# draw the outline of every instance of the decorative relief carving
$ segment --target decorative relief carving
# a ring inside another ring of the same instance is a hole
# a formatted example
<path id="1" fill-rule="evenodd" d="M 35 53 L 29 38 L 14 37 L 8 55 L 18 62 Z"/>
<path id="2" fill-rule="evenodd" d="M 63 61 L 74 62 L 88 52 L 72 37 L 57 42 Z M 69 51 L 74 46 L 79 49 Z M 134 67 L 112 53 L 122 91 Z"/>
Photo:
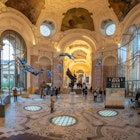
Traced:
<path id="1" fill-rule="evenodd" d="M 63 13 L 64 17 L 62 21 L 61 30 L 61 31 L 65 31 L 71 29 L 77 28 L 86 29 L 93 31 L 94 29 L 93 19 L 91 17 L 92 13 L 89 13 L 88 10 L 87 10 L 83 8 L 71 8 L 73 9 L 69 9 L 66 13 Z"/>
<path id="2" fill-rule="evenodd" d="M 8 0 L 1 0 L 0 3 L 0 13 L 6 12 L 7 10 L 7 8 L 4 3 Z"/>
<path id="3" fill-rule="evenodd" d="M 53 52 L 43 51 L 44 50 L 39 50 L 38 53 L 39 57 L 46 56 L 50 58 L 53 58 Z"/>
<path id="4" fill-rule="evenodd" d="M 72 55 L 74 58 L 75 59 L 86 59 L 87 53 L 85 53 L 85 52 L 81 50 L 78 50 L 74 52 L 73 51 Z"/>
<path id="5" fill-rule="evenodd" d="M 55 0 L 51 1 L 46 1 L 47 5 L 48 4 L 61 3 L 59 4 L 64 3 L 66 6 L 66 4 L 79 2 L 79 0 L 70 0 L 68 1 L 64 0 L 60 0 L 60 2 L 57 1 L 59 0 Z M 88 1 L 86 0 L 80 0 L 81 3 Z"/>
<path id="6" fill-rule="evenodd" d="M 69 45 L 69 49 L 71 49 L 77 47 L 81 47 L 86 49 L 90 49 L 89 48 L 87 45 L 83 44 L 71 44 L 73 45 Z"/>

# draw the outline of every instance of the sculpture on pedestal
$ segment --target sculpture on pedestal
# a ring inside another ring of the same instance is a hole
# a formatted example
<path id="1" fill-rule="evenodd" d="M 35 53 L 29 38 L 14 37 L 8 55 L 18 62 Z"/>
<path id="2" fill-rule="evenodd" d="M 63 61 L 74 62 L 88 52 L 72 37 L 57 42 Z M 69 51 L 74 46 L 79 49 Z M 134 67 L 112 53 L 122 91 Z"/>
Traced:
<path id="1" fill-rule="evenodd" d="M 75 74 L 73 75 L 69 69 L 70 68 L 68 68 L 66 73 L 69 78 L 71 79 L 71 83 L 68 85 L 70 86 L 72 91 L 73 91 L 73 88 L 75 83 L 77 79 Z"/>

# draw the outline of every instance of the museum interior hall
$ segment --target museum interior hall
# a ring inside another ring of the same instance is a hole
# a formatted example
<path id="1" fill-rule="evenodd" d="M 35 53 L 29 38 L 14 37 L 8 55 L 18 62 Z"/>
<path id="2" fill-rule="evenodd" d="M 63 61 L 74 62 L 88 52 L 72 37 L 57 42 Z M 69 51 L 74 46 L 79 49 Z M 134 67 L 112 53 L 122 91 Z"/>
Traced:
<path id="1" fill-rule="evenodd" d="M 140 140 L 140 0 L 0 0 L 0 140 L 91 140 Z"/>

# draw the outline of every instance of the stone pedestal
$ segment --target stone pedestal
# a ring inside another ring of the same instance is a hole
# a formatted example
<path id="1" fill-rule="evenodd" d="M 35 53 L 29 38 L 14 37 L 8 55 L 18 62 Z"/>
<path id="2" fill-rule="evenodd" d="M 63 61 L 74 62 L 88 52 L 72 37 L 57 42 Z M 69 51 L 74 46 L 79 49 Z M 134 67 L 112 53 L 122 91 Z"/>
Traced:
<path id="1" fill-rule="evenodd" d="M 109 108 L 124 108 L 125 94 L 125 88 L 106 88 L 106 96 L 105 103 L 105 107 L 107 108 L 111 107 Z"/>

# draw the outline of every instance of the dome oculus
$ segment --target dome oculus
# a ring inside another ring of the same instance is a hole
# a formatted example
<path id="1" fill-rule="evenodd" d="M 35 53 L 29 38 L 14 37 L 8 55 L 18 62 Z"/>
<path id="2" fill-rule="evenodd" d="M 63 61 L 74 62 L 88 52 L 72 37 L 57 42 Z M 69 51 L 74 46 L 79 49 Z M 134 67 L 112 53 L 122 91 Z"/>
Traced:
<path id="1" fill-rule="evenodd" d="M 106 32 L 105 30 L 106 35 L 110 35 L 109 36 L 114 34 L 116 29 L 116 25 L 113 23 L 111 24 L 109 24 L 106 28 Z"/>
<path id="2" fill-rule="evenodd" d="M 45 24 L 42 24 L 40 27 L 40 32 L 43 36 L 47 37 L 50 36 L 51 32 L 50 28 Z"/>

